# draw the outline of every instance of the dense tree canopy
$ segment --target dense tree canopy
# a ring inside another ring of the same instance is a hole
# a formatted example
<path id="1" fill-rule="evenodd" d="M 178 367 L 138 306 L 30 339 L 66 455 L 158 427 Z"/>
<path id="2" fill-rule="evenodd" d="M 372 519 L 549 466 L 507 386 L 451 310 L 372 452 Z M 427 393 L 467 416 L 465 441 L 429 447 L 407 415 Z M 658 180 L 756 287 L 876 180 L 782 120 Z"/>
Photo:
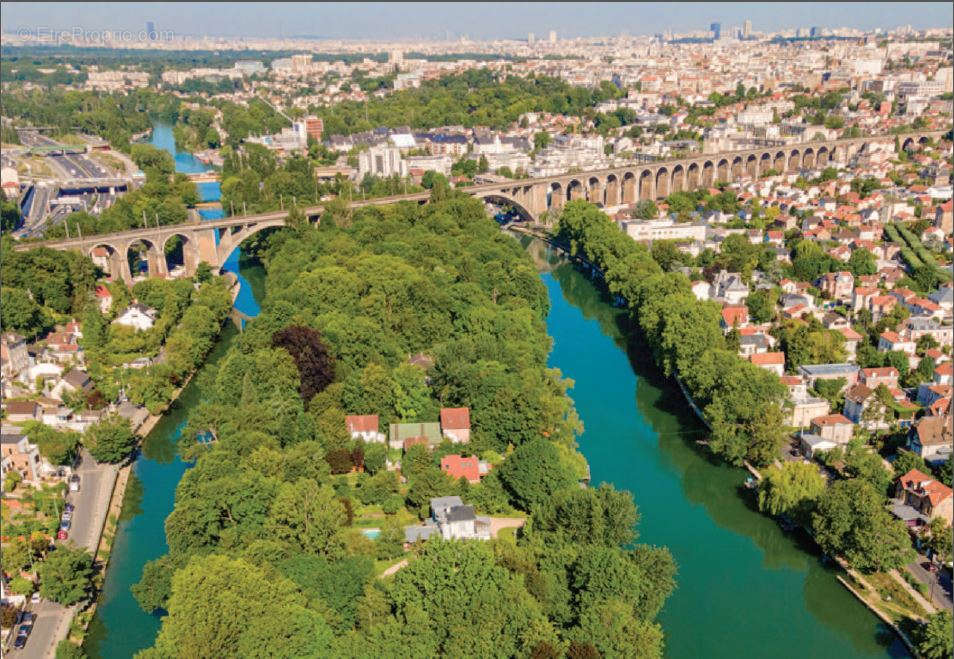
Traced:
<path id="1" fill-rule="evenodd" d="M 581 427 L 560 372 L 547 368 L 546 292 L 527 253 L 487 218 L 479 201 L 448 191 L 447 197 L 429 204 L 360 209 L 347 220 L 273 234 L 263 255 L 269 273 L 261 313 L 233 343 L 226 355 L 199 375 L 205 393 L 182 432 L 183 454 L 197 461 L 179 482 L 174 509 L 165 522 L 169 554 L 149 564 L 134 592 L 144 610 L 168 610 L 156 646 L 145 655 L 246 656 L 305 654 L 324 656 L 434 656 L 462 651 L 488 655 L 530 655 L 580 642 L 604 623 L 637 639 L 642 656 L 659 656 L 662 632 L 653 620 L 674 586 L 675 566 L 667 551 L 633 544 L 637 514 L 630 494 L 609 488 L 580 489 L 586 466 L 574 443 Z M 456 494 L 482 514 L 534 513 L 535 528 L 487 543 L 427 541 L 407 555 L 409 565 L 387 581 L 371 578 L 373 560 L 396 560 L 403 552 L 404 523 L 430 514 L 430 498 Z M 400 457 L 381 445 L 354 441 L 345 429 L 346 414 L 377 414 L 383 431 L 390 422 L 435 422 L 441 407 L 469 407 L 472 439 L 467 445 L 413 446 Z M 496 466 L 478 485 L 452 479 L 440 469 L 441 456 L 455 452 L 485 457 Z M 363 536 L 354 518 L 372 513 L 381 532 L 376 541 Z M 592 641 L 609 653 L 626 645 L 607 632 Z M 278 623 L 284 632 L 268 646 L 262 617 Z M 398 458 L 403 482 L 385 466 Z M 600 577 L 606 569 L 620 578 L 620 587 Z M 588 547 L 600 548 L 600 563 L 587 558 Z M 225 620 L 231 606 L 242 606 L 241 614 Z M 310 624 L 315 630 L 308 639 L 297 635 Z M 241 592 L 252 593 L 242 605 L 233 602 Z"/>

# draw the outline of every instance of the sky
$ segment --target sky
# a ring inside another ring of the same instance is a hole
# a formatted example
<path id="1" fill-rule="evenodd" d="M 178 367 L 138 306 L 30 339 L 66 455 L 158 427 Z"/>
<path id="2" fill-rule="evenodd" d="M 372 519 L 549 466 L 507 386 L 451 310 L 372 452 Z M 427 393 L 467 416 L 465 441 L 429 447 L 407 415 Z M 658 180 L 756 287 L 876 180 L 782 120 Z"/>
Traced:
<path id="1" fill-rule="evenodd" d="M 708 3 L 461 3 L 445 2 L 423 3 L 175 3 L 81 3 L 3 2 L 3 32 L 44 29 L 69 30 L 142 30 L 150 20 L 157 29 L 185 35 L 367 39 L 457 38 L 465 36 L 471 39 L 524 38 L 532 31 L 539 39 L 555 29 L 560 37 L 654 34 L 670 29 L 677 33 L 707 29 L 710 23 L 739 24 L 748 18 L 754 32 L 813 26 L 870 29 L 911 25 L 914 29 L 952 26 L 951 4 L 926 2 Z"/>

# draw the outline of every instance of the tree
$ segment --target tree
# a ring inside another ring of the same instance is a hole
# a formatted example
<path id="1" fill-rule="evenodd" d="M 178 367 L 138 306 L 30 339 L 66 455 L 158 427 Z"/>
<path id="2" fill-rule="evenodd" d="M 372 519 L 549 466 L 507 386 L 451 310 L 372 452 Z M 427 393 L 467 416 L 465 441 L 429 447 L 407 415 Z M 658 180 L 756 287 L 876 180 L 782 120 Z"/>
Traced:
<path id="1" fill-rule="evenodd" d="M 760 511 L 773 515 L 786 515 L 801 521 L 808 521 L 809 514 L 814 507 L 818 499 L 825 492 L 825 480 L 814 463 L 798 462 L 785 462 L 780 467 L 774 465 L 767 468 L 759 485 L 758 494 L 758 502 Z"/>
<path id="2" fill-rule="evenodd" d="M 542 640 L 556 641 L 555 633 L 535 600 L 527 591 L 522 578 L 495 563 L 492 548 L 486 543 L 431 540 L 425 542 L 420 555 L 397 573 L 387 589 L 389 600 L 393 603 L 398 619 L 413 617 L 419 612 L 424 613 L 440 647 L 432 656 L 453 654 L 466 646 L 467 653 L 476 656 L 522 656 Z M 475 628 L 482 630 L 480 634 L 472 634 Z"/>
<path id="3" fill-rule="evenodd" d="M 561 544 L 600 544 L 611 547 L 618 547 L 629 544 L 635 540 L 638 515 L 632 496 L 627 492 L 616 491 L 611 484 L 603 483 L 597 488 L 561 490 L 548 500 L 533 516 L 534 530 L 554 534 Z"/>
<path id="4" fill-rule="evenodd" d="M 23 334 L 28 338 L 33 338 L 45 330 L 51 324 L 43 310 L 30 296 L 27 291 L 17 288 L 3 287 L 1 291 L 4 307 L 4 317 L 6 326 Z"/>
<path id="5" fill-rule="evenodd" d="M 300 379 L 299 390 L 303 401 L 308 402 L 316 394 L 324 390 L 334 379 L 334 361 L 320 333 L 308 327 L 293 325 L 275 333 L 272 338 L 272 346 L 286 349 L 299 369 Z"/>
<path id="6" fill-rule="evenodd" d="M 131 586 L 132 593 L 142 609 L 147 613 L 151 614 L 157 610 L 166 608 L 168 599 L 171 593 L 171 580 L 176 568 L 169 555 L 165 555 L 157 559 L 147 562 L 143 568 L 142 576 L 139 582 Z"/>
<path id="7" fill-rule="evenodd" d="M 346 522 L 345 512 L 333 489 L 326 485 L 321 487 L 309 479 L 299 479 L 293 483 L 284 483 L 279 487 L 266 521 L 266 528 L 275 539 L 285 542 L 305 553 L 329 556 L 339 556 L 342 550 L 339 530 Z"/>
<path id="8" fill-rule="evenodd" d="M 92 557 L 87 550 L 66 543 L 57 545 L 38 566 L 37 570 L 40 581 L 40 593 L 42 597 L 66 606 L 71 605 L 85 599 L 92 585 L 93 569 Z"/>
<path id="9" fill-rule="evenodd" d="M 289 579 L 264 571 L 244 560 L 213 554 L 194 558 L 173 576 L 168 611 L 153 648 L 144 652 L 144 656 L 151 659 L 169 656 L 188 656 L 208 659 L 231 656 L 329 656 L 332 631 L 321 614 L 306 607 L 306 598 Z M 281 633 L 276 635 L 275 620 L 281 620 Z"/>
<path id="10" fill-rule="evenodd" d="M 550 144 L 551 140 L 551 136 L 546 132 L 542 131 L 534 134 L 533 140 L 534 142 L 534 149 L 541 150 L 545 148 Z"/>
<path id="11" fill-rule="evenodd" d="M 645 199 L 638 202 L 633 209 L 632 213 L 632 217 L 636 219 L 641 219 L 645 220 L 654 219 L 659 216 L 659 211 L 654 201 L 647 199 Z"/>
<path id="12" fill-rule="evenodd" d="M 531 511 L 548 501 L 556 492 L 576 486 L 576 478 L 562 462 L 556 447 L 552 442 L 544 439 L 534 439 L 519 446 L 498 470 L 501 481 L 510 494 L 513 504 L 522 510 Z"/>
<path id="13" fill-rule="evenodd" d="M 297 205 L 290 205 L 286 219 L 286 226 L 301 234 L 309 228 L 309 223 L 305 215 Z"/>
<path id="14" fill-rule="evenodd" d="M 132 429 L 129 421 L 118 414 L 112 414 L 89 427 L 84 435 L 84 442 L 91 454 L 98 462 L 117 463 L 124 461 L 130 454 L 136 445 L 138 438 Z"/>
<path id="15" fill-rule="evenodd" d="M 80 646 L 73 643 L 68 637 L 60 641 L 56 647 L 55 654 L 55 659 L 86 659 L 87 655 Z"/>
<path id="16" fill-rule="evenodd" d="M 663 632 L 659 624 L 641 619 L 635 615 L 630 604 L 617 598 L 611 598 L 586 607 L 581 613 L 579 627 L 570 631 L 570 635 L 578 643 L 592 644 L 598 652 L 596 656 L 628 658 L 661 657 L 663 653 Z"/>
<path id="17" fill-rule="evenodd" d="M 848 270 L 856 277 L 864 275 L 874 275 L 877 271 L 877 263 L 875 257 L 869 250 L 863 248 L 859 248 L 852 251 L 847 264 Z"/>
<path id="18" fill-rule="evenodd" d="M 907 530 L 903 522 L 892 517 L 883 506 L 883 497 L 870 483 L 863 479 L 854 478 L 834 483 L 819 500 L 817 510 L 812 516 L 812 526 L 816 541 L 827 554 L 844 556 L 850 565 L 864 572 L 886 571 L 901 567 L 912 560 L 914 556 Z"/>
<path id="19" fill-rule="evenodd" d="M 676 241 L 672 240 L 654 240 L 651 250 L 652 256 L 656 261 L 664 270 L 668 271 L 672 270 L 673 266 L 682 262 L 685 258 L 678 246 Z"/>
<path id="20" fill-rule="evenodd" d="M 903 449 L 897 450 L 897 456 L 892 465 L 895 477 L 898 477 L 913 469 L 919 470 L 923 473 L 930 473 L 930 470 L 925 460 L 919 455 L 909 450 Z"/>
<path id="21" fill-rule="evenodd" d="M 949 659 L 954 653 L 954 624 L 951 611 L 944 609 L 930 616 L 927 623 L 917 634 L 916 646 L 920 655 L 926 659 Z"/>
<path id="22" fill-rule="evenodd" d="M 482 174 L 489 172 L 489 164 L 488 160 L 485 155 L 481 154 L 480 158 L 478 159 L 477 172 Z"/>
<path id="23" fill-rule="evenodd" d="M 931 535 L 929 545 L 939 561 L 946 564 L 951 561 L 952 553 L 952 538 L 951 527 L 943 517 L 938 516 L 931 520 L 930 527 Z"/>
<path id="24" fill-rule="evenodd" d="M 746 300 L 746 304 L 748 308 L 751 319 L 757 323 L 765 323 L 770 321 L 774 318 L 776 306 L 779 298 L 779 293 L 778 289 L 759 289 L 750 294 Z"/>
<path id="25" fill-rule="evenodd" d="M 19 610 L 13 605 L 4 604 L 0 606 L 0 627 L 7 629 L 12 629 L 19 619 Z"/>
<path id="26" fill-rule="evenodd" d="M 58 465 L 70 465 L 74 460 L 81 436 L 77 431 L 59 431 L 40 422 L 28 422 L 22 425 L 24 432 L 31 442 L 37 444 L 41 454 L 53 464 Z"/>

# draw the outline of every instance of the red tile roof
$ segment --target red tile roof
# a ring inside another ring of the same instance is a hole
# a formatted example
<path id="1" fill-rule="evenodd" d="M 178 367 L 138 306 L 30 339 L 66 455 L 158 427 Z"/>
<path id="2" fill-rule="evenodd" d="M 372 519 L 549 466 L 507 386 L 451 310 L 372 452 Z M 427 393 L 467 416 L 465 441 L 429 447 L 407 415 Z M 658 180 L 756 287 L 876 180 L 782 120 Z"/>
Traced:
<path id="1" fill-rule="evenodd" d="M 469 408 L 464 407 L 458 408 L 442 408 L 440 412 L 440 421 L 442 429 L 455 429 L 459 430 L 464 429 L 470 430 L 470 423 Z"/>
<path id="2" fill-rule="evenodd" d="M 462 477 L 466 478 L 469 482 L 478 482 L 480 479 L 479 466 L 479 462 L 476 456 L 463 457 L 457 454 L 451 454 L 443 457 L 441 461 L 441 470 L 456 479 Z"/>
<path id="3" fill-rule="evenodd" d="M 842 424 L 851 424 L 851 422 L 848 418 L 841 414 L 830 414 L 828 415 L 820 416 L 812 419 L 812 423 L 819 426 L 828 426 Z"/>
<path id="4" fill-rule="evenodd" d="M 899 480 L 903 488 L 918 495 L 926 495 L 931 503 L 932 507 L 936 507 L 940 503 L 952 495 L 952 491 L 949 487 L 916 469 L 913 469 L 901 476 Z"/>
<path id="5" fill-rule="evenodd" d="M 348 415 L 346 418 L 346 426 L 349 433 L 364 432 L 379 432 L 379 419 L 378 415 Z"/>
<path id="6" fill-rule="evenodd" d="M 760 365 L 784 365 L 784 352 L 767 352 L 765 353 L 758 353 L 750 355 L 750 360 L 753 364 Z"/>

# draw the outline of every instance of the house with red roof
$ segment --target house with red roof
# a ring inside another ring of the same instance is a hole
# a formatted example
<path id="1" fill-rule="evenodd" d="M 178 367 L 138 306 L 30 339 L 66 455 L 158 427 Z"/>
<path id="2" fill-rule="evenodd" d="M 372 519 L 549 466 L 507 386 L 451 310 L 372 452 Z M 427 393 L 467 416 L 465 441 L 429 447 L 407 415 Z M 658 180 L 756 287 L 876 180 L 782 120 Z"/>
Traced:
<path id="1" fill-rule="evenodd" d="M 866 385 L 870 389 L 874 389 L 883 383 L 887 388 L 898 387 L 899 371 L 894 367 L 870 367 L 861 369 L 859 373 L 859 381 Z"/>
<path id="2" fill-rule="evenodd" d="M 896 502 L 892 507 L 892 513 L 911 527 L 926 525 L 936 517 L 941 517 L 951 523 L 954 516 L 954 492 L 946 485 L 916 469 L 912 469 L 899 478 L 896 485 Z"/>
<path id="3" fill-rule="evenodd" d="M 386 436 L 379 428 L 379 419 L 378 415 L 347 415 L 345 418 L 346 428 L 353 439 L 367 442 L 382 443 L 386 441 Z"/>
<path id="4" fill-rule="evenodd" d="M 886 330 L 879 336 L 878 351 L 902 351 L 912 356 L 915 352 L 915 342 L 896 332 Z"/>
<path id="5" fill-rule="evenodd" d="M 469 407 L 460 407 L 458 408 L 442 408 L 440 412 L 440 423 L 443 436 L 448 439 L 453 443 L 469 443 L 471 430 Z"/>
<path id="6" fill-rule="evenodd" d="M 721 324 L 724 332 L 728 332 L 733 328 L 738 328 L 748 324 L 748 309 L 746 306 L 730 305 L 724 307 L 721 312 L 722 319 Z"/>
<path id="7" fill-rule="evenodd" d="M 478 483 L 482 475 L 487 472 L 486 465 L 483 473 L 481 473 L 481 463 L 476 456 L 463 457 L 457 454 L 445 455 L 441 460 L 440 468 L 443 472 L 455 479 L 464 478 L 470 483 Z"/>
<path id="8" fill-rule="evenodd" d="M 753 354 L 749 358 L 750 362 L 760 367 L 775 373 L 779 376 L 784 375 L 784 370 L 785 356 L 784 352 L 766 352 Z"/>

